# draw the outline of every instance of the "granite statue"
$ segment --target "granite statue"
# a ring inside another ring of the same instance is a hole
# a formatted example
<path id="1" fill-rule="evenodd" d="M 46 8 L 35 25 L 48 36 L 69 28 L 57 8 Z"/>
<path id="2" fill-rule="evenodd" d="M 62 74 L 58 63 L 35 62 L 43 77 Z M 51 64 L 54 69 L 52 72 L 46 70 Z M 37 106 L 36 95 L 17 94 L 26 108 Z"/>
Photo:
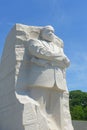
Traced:
<path id="1" fill-rule="evenodd" d="M 1 115 L 0 122 L 0 126 L 2 130 L 16 130 L 14 129 L 23 130 L 73 130 L 69 108 L 69 93 L 67 88 L 66 79 L 66 70 L 68 66 L 69 68 L 70 62 L 70 61 L 66 55 L 65 54 L 63 48 L 63 42 L 59 37 L 54 34 L 54 28 L 50 25 L 42 27 L 30 26 L 20 24 L 16 24 L 8 35 L 3 52 L 0 65 L 0 83 L 1 87 L 0 97 L 1 95 L 3 101 L 0 105 L 1 107 L 0 111 Z M 13 116 L 13 121 L 12 118 L 12 114 Z M 8 118 L 9 116 L 9 120 L 7 120 Z"/>

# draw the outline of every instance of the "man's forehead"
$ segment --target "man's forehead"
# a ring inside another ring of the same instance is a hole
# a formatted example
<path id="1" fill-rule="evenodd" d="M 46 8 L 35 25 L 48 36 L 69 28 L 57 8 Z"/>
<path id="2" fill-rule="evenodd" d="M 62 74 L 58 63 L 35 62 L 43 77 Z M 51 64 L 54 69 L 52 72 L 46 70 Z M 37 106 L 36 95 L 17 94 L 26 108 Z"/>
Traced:
<path id="1" fill-rule="evenodd" d="M 50 26 L 46 26 L 42 29 L 44 30 L 45 29 L 54 31 L 54 28 L 53 27 L 49 25 Z"/>

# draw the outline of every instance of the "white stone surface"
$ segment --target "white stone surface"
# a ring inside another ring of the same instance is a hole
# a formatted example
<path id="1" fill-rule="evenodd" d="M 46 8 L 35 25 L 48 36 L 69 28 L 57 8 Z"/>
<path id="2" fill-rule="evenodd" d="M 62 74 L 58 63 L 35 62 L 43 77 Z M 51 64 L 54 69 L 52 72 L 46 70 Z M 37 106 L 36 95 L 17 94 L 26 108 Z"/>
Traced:
<path id="1" fill-rule="evenodd" d="M 73 130 L 69 109 L 69 98 L 67 86 L 66 84 L 65 73 L 66 68 L 69 66 L 70 62 L 66 55 L 64 54 L 63 49 L 63 41 L 59 38 L 53 33 L 54 29 L 50 26 L 42 27 L 29 26 L 20 24 L 16 24 L 12 29 L 8 35 L 3 52 L 0 65 L 0 100 L 1 98 L 0 105 L 0 129 L 3 130 Z"/>

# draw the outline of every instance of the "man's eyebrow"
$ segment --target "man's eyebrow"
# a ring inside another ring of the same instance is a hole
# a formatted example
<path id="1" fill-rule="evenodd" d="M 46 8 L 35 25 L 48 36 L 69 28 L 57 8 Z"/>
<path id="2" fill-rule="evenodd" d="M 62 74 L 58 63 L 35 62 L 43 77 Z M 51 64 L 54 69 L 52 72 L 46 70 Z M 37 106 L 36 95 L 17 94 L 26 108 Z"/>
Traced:
<path id="1" fill-rule="evenodd" d="M 50 29 L 46 29 L 49 31 L 55 32 L 53 31 L 55 30 Z"/>
<path id="2" fill-rule="evenodd" d="M 52 32 L 54 32 L 54 30 L 49 30 Z"/>

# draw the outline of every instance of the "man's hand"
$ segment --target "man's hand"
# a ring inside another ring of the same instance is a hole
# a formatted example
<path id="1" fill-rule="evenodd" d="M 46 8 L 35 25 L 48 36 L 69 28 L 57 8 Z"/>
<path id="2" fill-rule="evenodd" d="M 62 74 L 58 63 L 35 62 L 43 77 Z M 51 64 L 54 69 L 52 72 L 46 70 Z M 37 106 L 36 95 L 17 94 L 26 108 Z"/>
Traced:
<path id="1" fill-rule="evenodd" d="M 70 61 L 66 56 L 63 61 L 65 64 L 67 68 L 70 64 Z"/>
<path id="2" fill-rule="evenodd" d="M 64 55 L 59 56 L 55 57 L 54 62 L 58 64 L 57 65 L 63 68 L 65 68 L 69 66 L 70 64 L 70 60 Z"/>

